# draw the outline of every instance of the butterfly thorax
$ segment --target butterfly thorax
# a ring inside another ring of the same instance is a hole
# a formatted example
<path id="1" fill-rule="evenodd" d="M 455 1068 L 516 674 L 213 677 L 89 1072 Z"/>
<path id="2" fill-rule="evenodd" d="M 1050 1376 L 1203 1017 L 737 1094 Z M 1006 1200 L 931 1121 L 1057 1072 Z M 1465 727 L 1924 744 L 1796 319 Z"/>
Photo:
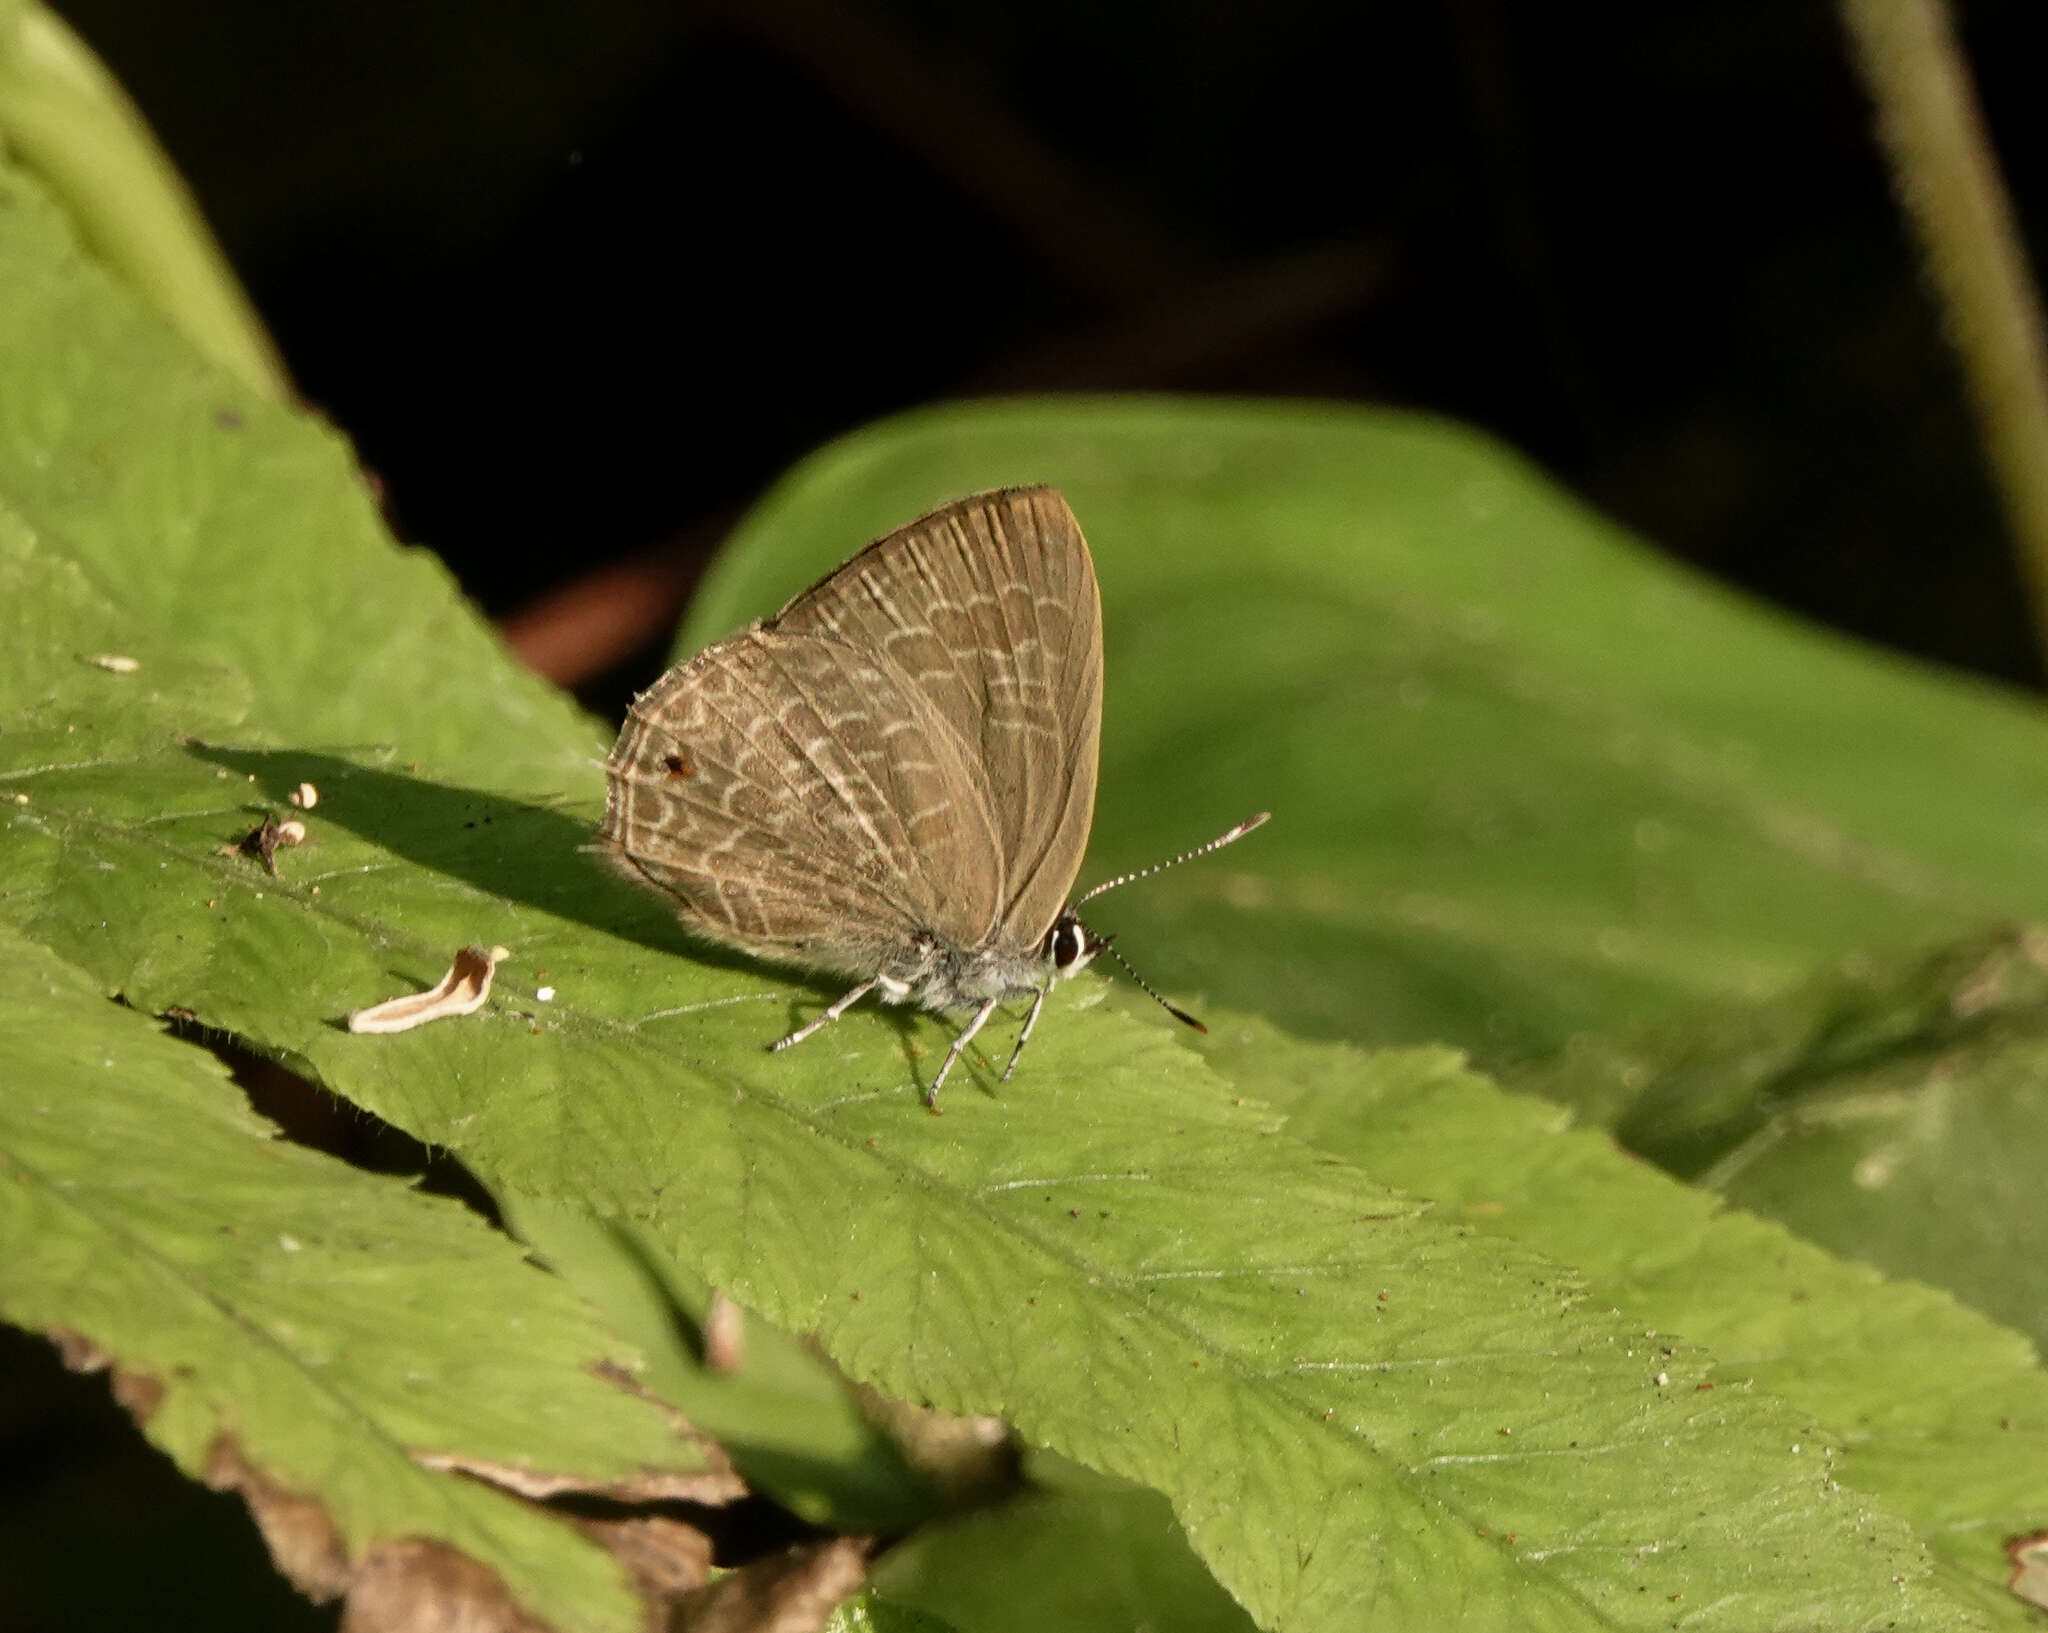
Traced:
<path id="1" fill-rule="evenodd" d="M 999 930 L 985 943 L 971 948 L 950 944 L 934 932 L 922 931 L 896 956 L 886 959 L 878 975 L 878 990 L 886 1003 L 909 1003 L 934 1012 L 976 1009 L 989 1000 L 1028 997 L 1045 990 L 1054 982 L 1075 974 L 1090 961 L 1103 944 L 1067 908 L 1035 946 L 1027 950 L 1008 942 Z"/>

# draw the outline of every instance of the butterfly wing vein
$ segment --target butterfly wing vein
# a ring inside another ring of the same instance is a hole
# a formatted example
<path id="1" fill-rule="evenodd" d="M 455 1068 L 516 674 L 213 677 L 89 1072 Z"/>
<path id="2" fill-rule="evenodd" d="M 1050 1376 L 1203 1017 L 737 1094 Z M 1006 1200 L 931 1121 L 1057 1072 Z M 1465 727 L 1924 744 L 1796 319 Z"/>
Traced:
<path id="1" fill-rule="evenodd" d="M 993 946 L 1013 956 L 1035 947 L 1069 895 L 1092 821 L 1101 691 L 1100 611 L 1092 565 L 1071 511 L 1051 489 L 1022 489 L 965 499 L 875 543 L 763 623 L 706 649 L 637 699 L 607 766 L 610 795 L 600 841 L 626 871 L 672 897 L 686 925 L 755 954 L 866 977 L 905 962 L 920 935 L 962 950 Z"/>

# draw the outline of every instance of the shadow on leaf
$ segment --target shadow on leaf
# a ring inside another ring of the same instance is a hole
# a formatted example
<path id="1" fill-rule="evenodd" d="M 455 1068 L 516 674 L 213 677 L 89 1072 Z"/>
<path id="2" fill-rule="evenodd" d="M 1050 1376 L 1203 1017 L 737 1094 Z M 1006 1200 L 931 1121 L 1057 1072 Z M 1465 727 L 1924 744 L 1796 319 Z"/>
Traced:
<path id="1" fill-rule="evenodd" d="M 239 749 L 194 742 L 187 749 L 195 757 L 253 778 L 271 803 L 283 808 L 303 783 L 320 790 L 319 818 L 425 870 L 458 879 L 488 895 L 531 907 L 644 947 L 717 968 L 759 970 L 758 963 L 691 937 L 657 898 L 618 879 L 582 851 L 595 837 L 594 819 L 571 810 L 529 803 L 484 790 L 439 783 L 316 751 Z"/>

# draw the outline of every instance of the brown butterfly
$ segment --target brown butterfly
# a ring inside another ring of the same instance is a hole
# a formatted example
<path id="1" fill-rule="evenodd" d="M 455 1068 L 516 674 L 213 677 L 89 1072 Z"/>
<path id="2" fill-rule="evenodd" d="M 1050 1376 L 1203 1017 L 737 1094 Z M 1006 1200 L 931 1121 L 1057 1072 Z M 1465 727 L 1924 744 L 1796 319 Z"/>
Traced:
<path id="1" fill-rule="evenodd" d="M 1102 614 L 1091 557 L 1073 513 L 1054 489 L 1033 486 L 961 499 L 874 543 L 769 617 L 703 650 L 636 699 L 607 764 L 608 800 L 597 849 L 620 872 L 670 898 L 687 928 L 766 960 L 845 976 L 859 984 L 772 1049 L 800 1043 L 869 993 L 936 1011 L 971 1012 L 924 1096 L 929 1108 L 963 1049 L 1006 999 L 1032 999 L 1003 1079 L 1009 1078 L 1053 982 L 1076 973 L 1106 946 L 1067 903 L 1088 842 L 1096 783 L 1102 687 Z M 1162 868 L 1228 844 L 1267 820 L 1262 813 Z M 1088 898 L 1154 868 L 1100 885 Z"/>

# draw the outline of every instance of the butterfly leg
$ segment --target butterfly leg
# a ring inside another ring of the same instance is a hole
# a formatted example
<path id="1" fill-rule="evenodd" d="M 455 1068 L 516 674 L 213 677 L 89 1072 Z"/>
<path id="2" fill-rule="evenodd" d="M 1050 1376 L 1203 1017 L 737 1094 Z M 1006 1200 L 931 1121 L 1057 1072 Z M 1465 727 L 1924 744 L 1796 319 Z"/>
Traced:
<path id="1" fill-rule="evenodd" d="M 928 1110 L 937 1111 L 937 1095 L 946 1077 L 965 1048 L 994 1012 L 1000 1000 L 992 998 L 983 1003 L 955 1040 L 926 1093 L 925 1102 Z"/>
<path id="2" fill-rule="evenodd" d="M 842 996 L 811 1021 L 794 1032 L 772 1043 L 770 1049 L 778 1052 L 802 1042 L 826 1025 L 836 1020 L 849 1008 L 877 986 L 879 979 L 871 979 Z"/>
<path id="3" fill-rule="evenodd" d="M 1001 1081 L 1008 1082 L 1029 1038 L 1048 993 L 1049 986 L 1037 989 Z"/>

